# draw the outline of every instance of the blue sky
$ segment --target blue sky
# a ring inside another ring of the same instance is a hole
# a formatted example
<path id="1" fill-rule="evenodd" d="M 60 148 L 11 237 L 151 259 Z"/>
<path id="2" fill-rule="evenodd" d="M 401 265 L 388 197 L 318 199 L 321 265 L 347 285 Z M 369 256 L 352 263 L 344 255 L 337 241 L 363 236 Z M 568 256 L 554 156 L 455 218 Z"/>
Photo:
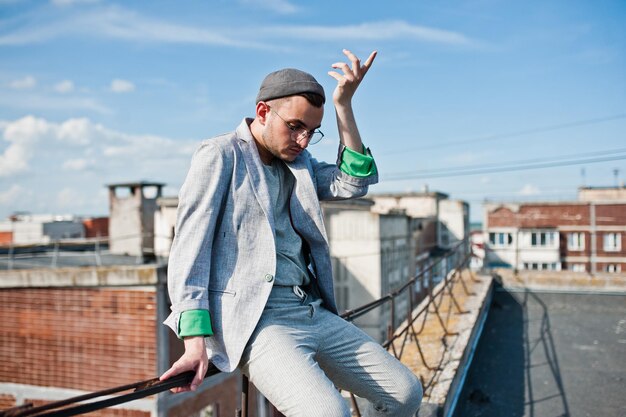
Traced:
<path id="1" fill-rule="evenodd" d="M 362 137 L 376 157 L 382 181 L 371 192 L 421 191 L 425 186 L 471 203 L 471 220 L 482 220 L 482 200 L 541 200 L 574 199 L 579 185 L 615 185 L 614 169 L 622 180 L 626 175 L 626 4 L 623 0 L 583 1 L 364 1 L 212 0 L 196 1 L 0 0 L 0 219 L 16 211 L 100 215 L 108 213 L 106 184 L 122 181 L 150 180 L 168 183 L 166 194 L 175 195 L 185 176 L 193 150 L 202 139 L 233 130 L 244 116 L 252 116 L 257 88 L 266 73 L 284 67 L 296 67 L 312 73 L 331 93 L 335 82 L 327 73 L 331 64 L 343 58 L 341 48 L 348 48 L 364 58 L 374 49 L 380 53 L 355 98 L 354 106 Z M 322 129 L 327 137 L 309 150 L 319 159 L 334 161 L 338 141 L 333 109 L 328 103 Z M 521 162 L 545 166 L 540 169 L 508 171 L 502 169 Z"/>

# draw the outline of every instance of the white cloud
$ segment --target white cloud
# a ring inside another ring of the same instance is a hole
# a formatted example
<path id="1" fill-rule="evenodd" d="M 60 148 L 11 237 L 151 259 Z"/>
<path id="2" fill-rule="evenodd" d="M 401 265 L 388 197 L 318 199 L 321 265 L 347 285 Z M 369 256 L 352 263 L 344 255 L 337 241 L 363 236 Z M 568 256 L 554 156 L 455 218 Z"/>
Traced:
<path id="1" fill-rule="evenodd" d="M 68 93 L 74 91 L 75 87 L 73 82 L 70 80 L 63 80 L 55 85 L 54 87 L 55 91 L 59 92 L 60 93 Z"/>
<path id="2" fill-rule="evenodd" d="M 4 140 L 11 143 L 0 155 L 0 177 L 7 177 L 27 171 L 29 167 L 29 161 L 33 158 L 38 141 L 47 136 L 51 133 L 50 125 L 45 121 L 31 116 L 27 116 L 5 126 L 3 133 Z"/>
<path id="3" fill-rule="evenodd" d="M 320 41 L 371 40 L 394 40 L 417 41 L 458 45 L 469 45 L 475 42 L 461 33 L 417 25 L 413 25 L 401 20 L 391 21 L 369 22 L 359 24 L 339 26 L 302 26 L 298 25 L 286 26 L 268 26 L 255 29 L 255 33 L 261 36 L 284 37 L 291 39 L 303 39 Z"/>
<path id="4" fill-rule="evenodd" d="M 402 20 L 366 22 L 348 25 L 329 26 L 311 25 L 267 25 L 251 28 L 226 26 L 198 27 L 175 23 L 139 15 L 135 12 L 115 6 L 73 14 L 67 19 L 44 22 L 20 28 L 0 36 L 0 45 L 17 45 L 46 42 L 60 37 L 69 36 L 91 37 L 140 42 L 181 43 L 211 45 L 271 50 L 282 50 L 286 47 L 266 43 L 263 39 L 276 39 L 287 40 L 300 39 L 331 42 L 344 41 L 374 41 L 395 40 L 425 42 L 467 46 L 479 43 L 458 32 L 412 24 Z M 266 0 L 254 4 L 277 11 L 294 12 L 296 7 L 285 0 Z"/>
<path id="5" fill-rule="evenodd" d="M 42 166 L 51 164 L 52 152 L 64 156 L 63 170 L 83 170 L 95 165 L 96 160 L 115 169 L 123 168 L 131 172 L 133 166 L 141 168 L 142 164 L 161 164 L 168 159 L 179 157 L 187 161 L 197 145 L 197 141 L 179 141 L 154 135 L 134 135 L 108 129 L 85 118 L 69 119 L 61 123 L 56 123 L 32 116 L 28 116 L 11 122 L 0 121 L 0 128 L 3 138 L 9 145 L 0 155 L 0 177 L 10 177 L 29 170 L 31 160 L 37 158 Z M 156 171 L 155 176 L 161 173 Z M 88 155 L 87 159 L 82 155 Z"/>
<path id="6" fill-rule="evenodd" d="M 10 82 L 9 85 L 10 88 L 18 90 L 24 90 L 31 89 L 35 87 L 37 83 L 37 81 L 34 77 L 30 76 L 25 76 L 24 78 L 18 79 Z"/>
<path id="7" fill-rule="evenodd" d="M 523 186 L 521 190 L 519 190 L 518 194 L 525 196 L 529 196 L 541 194 L 541 190 L 537 187 L 531 184 L 527 184 Z"/>
<path id="8" fill-rule="evenodd" d="M 66 143 L 76 145 L 87 145 L 93 140 L 98 140 L 102 135 L 103 126 L 91 123 L 88 119 L 84 118 L 78 119 L 69 119 L 61 124 L 58 129 L 58 139 Z"/>
<path id="9" fill-rule="evenodd" d="M 36 153 L 45 154 L 50 146 L 59 150 L 59 145 L 80 146 L 85 146 L 89 144 L 91 139 L 100 139 L 99 131 L 103 129 L 100 125 L 94 125 L 86 119 L 70 119 L 63 123 L 59 124 L 49 122 L 43 119 L 32 116 L 27 116 L 12 122 L 3 122 L 2 136 L 9 144 L 0 155 L 0 177 L 11 177 L 29 171 L 30 167 L 30 161 L 35 157 Z"/>
<path id="10" fill-rule="evenodd" d="M 69 187 L 64 187 L 57 195 L 56 200 L 56 204 L 58 208 L 63 209 L 75 209 L 84 206 L 85 202 L 84 195 L 78 191 L 74 189 Z"/>
<path id="11" fill-rule="evenodd" d="M 51 0 L 51 3 L 56 6 L 64 7 L 67 6 L 71 6 L 79 4 L 90 4 L 97 3 L 100 1 L 98 0 Z"/>
<path id="12" fill-rule="evenodd" d="M 0 94 L 0 106 L 6 108 L 22 110 L 28 112 L 32 112 L 36 110 L 69 111 L 89 111 L 101 114 L 109 114 L 113 111 L 95 99 L 84 97 L 76 97 L 54 94 L 48 95 L 31 92 L 15 92 L 7 91 Z"/>
<path id="13" fill-rule="evenodd" d="M 242 4 L 247 5 L 253 6 L 273 11 L 273 12 L 281 14 L 292 14 L 298 12 L 299 8 L 293 4 L 286 0 L 240 0 Z"/>
<path id="14" fill-rule="evenodd" d="M 228 30 L 221 28 L 210 30 L 203 27 L 192 27 L 141 16 L 134 12 L 115 6 L 116 7 L 99 8 L 99 10 L 72 14 L 68 19 L 45 22 L 40 22 L 36 25 L 21 28 L 0 36 L 0 45 L 19 45 L 44 42 L 66 36 L 94 37 L 101 38 L 143 42 L 184 43 L 258 48 L 269 49 L 265 45 L 247 40 L 243 41 L 228 37 L 223 34 Z"/>
<path id="15" fill-rule="evenodd" d="M 28 116 L 20 119 L 5 121 L 0 120 L 0 179 L 3 184 L 11 184 L 11 188 L 0 186 L 0 217 L 18 210 L 53 212 L 57 211 L 101 214 L 107 212 L 105 184 L 118 182 L 135 181 L 143 179 L 166 182 L 173 191 L 181 184 L 188 169 L 190 159 L 200 140 L 180 140 L 149 134 L 132 134 L 109 129 L 86 118 L 66 120 L 60 123 L 32 116 Z"/>
<path id="16" fill-rule="evenodd" d="M 4 205 L 13 204 L 21 196 L 24 191 L 23 187 L 19 185 L 13 184 L 8 190 L 0 192 L 0 205 Z"/>
<path id="17" fill-rule="evenodd" d="M 69 159 L 65 161 L 62 166 L 63 170 L 68 171 L 84 171 L 94 165 L 95 161 L 82 158 L 77 159 Z"/>
<path id="18" fill-rule="evenodd" d="M 117 93 L 124 93 L 131 92 L 135 90 L 135 85 L 131 82 L 126 80 L 120 79 L 115 79 L 111 81 L 110 88 L 111 91 Z"/>

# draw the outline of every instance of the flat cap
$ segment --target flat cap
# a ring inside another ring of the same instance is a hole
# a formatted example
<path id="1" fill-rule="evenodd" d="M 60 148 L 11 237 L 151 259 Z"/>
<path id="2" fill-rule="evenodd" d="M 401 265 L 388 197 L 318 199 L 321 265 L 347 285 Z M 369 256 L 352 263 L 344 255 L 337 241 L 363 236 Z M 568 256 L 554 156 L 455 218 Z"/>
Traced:
<path id="1" fill-rule="evenodd" d="M 321 96 L 325 103 L 325 95 L 323 87 L 319 84 L 313 76 L 303 71 L 291 68 L 286 68 L 271 73 L 266 76 L 263 81 L 256 99 L 256 103 L 264 101 L 306 93 L 312 93 Z"/>

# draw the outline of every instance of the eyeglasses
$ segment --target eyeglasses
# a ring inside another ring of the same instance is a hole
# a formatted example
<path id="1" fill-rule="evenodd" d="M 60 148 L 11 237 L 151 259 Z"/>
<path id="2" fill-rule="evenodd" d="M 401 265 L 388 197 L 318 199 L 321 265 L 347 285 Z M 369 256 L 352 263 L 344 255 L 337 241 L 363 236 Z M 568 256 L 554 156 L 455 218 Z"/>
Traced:
<path id="1" fill-rule="evenodd" d="M 282 120 L 291 132 L 291 139 L 297 143 L 303 146 L 309 145 L 313 145 L 321 141 L 324 136 L 320 129 L 315 129 L 310 131 L 305 128 L 295 126 L 287 121 L 268 105 L 268 108 Z"/>

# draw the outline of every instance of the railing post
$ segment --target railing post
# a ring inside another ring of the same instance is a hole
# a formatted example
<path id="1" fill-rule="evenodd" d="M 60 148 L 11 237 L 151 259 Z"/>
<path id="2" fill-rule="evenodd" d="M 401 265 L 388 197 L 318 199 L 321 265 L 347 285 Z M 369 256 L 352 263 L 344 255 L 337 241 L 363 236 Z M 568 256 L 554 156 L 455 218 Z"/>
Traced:
<path id="1" fill-rule="evenodd" d="M 412 314 L 414 307 L 414 284 L 410 286 L 409 291 L 409 306 L 407 314 L 407 323 L 410 323 L 412 320 Z"/>
<path id="2" fill-rule="evenodd" d="M 95 257 L 97 267 L 102 265 L 101 259 L 100 246 L 100 232 L 98 231 L 96 236 L 95 247 Z"/>
<path id="3" fill-rule="evenodd" d="M 14 241 L 11 241 L 9 249 L 8 265 L 8 269 L 11 270 L 13 269 L 14 248 L 13 242 Z"/>
<path id="4" fill-rule="evenodd" d="M 357 417 L 362 417 L 360 410 L 356 401 L 356 399 L 353 393 L 350 393 L 350 396 L 353 407 L 354 413 L 355 413 Z"/>
<path id="5" fill-rule="evenodd" d="M 387 339 L 390 340 L 393 338 L 394 327 L 395 317 L 395 297 L 392 297 L 390 303 L 390 317 L 388 325 L 388 332 Z"/>
<path id="6" fill-rule="evenodd" d="M 55 239 L 54 248 L 52 262 L 51 268 L 56 268 L 57 266 L 57 262 L 59 254 L 59 241 Z"/>
<path id="7" fill-rule="evenodd" d="M 240 417 L 248 417 L 248 408 L 249 386 L 249 380 L 247 376 L 243 375 L 242 376 L 242 385 L 241 389 L 242 393 L 241 400 L 241 410 Z"/>

